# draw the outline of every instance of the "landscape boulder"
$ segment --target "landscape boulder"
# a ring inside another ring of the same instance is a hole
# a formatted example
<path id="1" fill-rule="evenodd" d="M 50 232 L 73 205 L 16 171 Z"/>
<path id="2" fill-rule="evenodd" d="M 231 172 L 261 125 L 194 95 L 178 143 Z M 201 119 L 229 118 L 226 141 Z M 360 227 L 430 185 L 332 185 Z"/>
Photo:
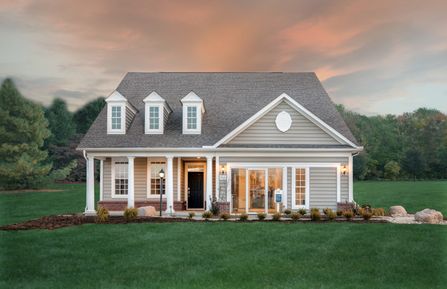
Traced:
<path id="1" fill-rule="evenodd" d="M 155 208 L 152 206 L 146 206 L 142 207 L 139 207 L 138 210 L 138 216 L 151 216 L 149 217 L 157 216 L 157 212 Z"/>
<path id="2" fill-rule="evenodd" d="M 400 206 L 391 206 L 389 210 L 389 214 L 393 217 L 403 217 L 407 216 L 407 212 L 404 207 Z"/>
<path id="3" fill-rule="evenodd" d="M 426 223 L 433 224 L 437 224 L 442 223 L 443 219 L 443 216 L 441 212 L 432 209 L 428 209 L 428 208 L 416 213 L 414 217 L 416 221 Z"/>

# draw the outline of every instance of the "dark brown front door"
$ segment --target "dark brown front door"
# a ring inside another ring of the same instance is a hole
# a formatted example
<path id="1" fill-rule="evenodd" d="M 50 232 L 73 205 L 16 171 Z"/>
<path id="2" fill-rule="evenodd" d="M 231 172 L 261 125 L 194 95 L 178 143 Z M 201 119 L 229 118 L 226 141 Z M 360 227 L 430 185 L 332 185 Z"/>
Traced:
<path id="1" fill-rule="evenodd" d="M 204 173 L 202 172 L 188 172 L 188 209 L 203 209 L 204 207 L 204 185 L 203 181 Z"/>

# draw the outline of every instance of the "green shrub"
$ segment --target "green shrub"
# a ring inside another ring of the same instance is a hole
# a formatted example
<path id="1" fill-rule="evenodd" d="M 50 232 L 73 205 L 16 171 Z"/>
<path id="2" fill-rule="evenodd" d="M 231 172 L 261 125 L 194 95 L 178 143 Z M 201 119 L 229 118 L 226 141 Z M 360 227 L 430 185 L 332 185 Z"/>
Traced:
<path id="1" fill-rule="evenodd" d="M 316 211 L 319 212 L 319 209 L 317 208 L 311 208 L 310 211 L 311 213 Z"/>
<path id="2" fill-rule="evenodd" d="M 307 211 L 306 209 L 302 208 L 298 210 L 298 213 L 302 215 L 302 216 L 306 215 Z"/>
<path id="3" fill-rule="evenodd" d="M 312 211 L 311 209 L 311 220 L 314 221 L 318 221 L 322 218 L 321 217 L 320 213 L 318 209 L 315 210 L 314 208 Z"/>
<path id="4" fill-rule="evenodd" d="M 291 216 L 292 220 L 296 221 L 300 219 L 302 215 L 298 212 L 295 212 L 291 214 Z"/>
<path id="5" fill-rule="evenodd" d="M 351 220 L 353 218 L 354 214 L 352 210 L 345 210 L 344 212 L 343 210 L 343 215 L 347 220 Z"/>
<path id="6" fill-rule="evenodd" d="M 99 206 L 99 207 L 96 213 L 97 213 L 96 220 L 97 223 L 104 223 L 108 221 L 109 219 L 109 212 L 105 207 L 101 206 Z"/>
<path id="7" fill-rule="evenodd" d="M 373 208 L 372 210 L 372 214 L 375 216 L 383 216 L 385 215 L 385 211 L 384 208 Z"/>
<path id="8" fill-rule="evenodd" d="M 230 214 L 226 213 L 222 213 L 220 216 L 221 219 L 225 221 L 229 219 L 230 218 Z"/>
<path id="9" fill-rule="evenodd" d="M 362 214 L 363 219 L 366 220 L 370 220 L 370 219 L 372 216 L 372 212 L 368 211 L 365 210 Z"/>
<path id="10" fill-rule="evenodd" d="M 239 220 L 242 221 L 247 221 L 248 219 L 248 215 L 245 213 L 244 213 L 240 215 Z"/>
<path id="11" fill-rule="evenodd" d="M 194 217 L 195 215 L 195 212 L 190 212 L 188 213 L 188 217 L 191 221 Z"/>
<path id="12" fill-rule="evenodd" d="M 258 219 L 261 221 L 265 219 L 266 218 L 266 214 L 261 212 L 257 214 Z"/>
<path id="13" fill-rule="evenodd" d="M 213 213 L 210 211 L 206 211 L 202 213 L 202 218 L 206 220 L 207 220 L 213 216 Z"/>
<path id="14" fill-rule="evenodd" d="M 343 211 L 341 210 L 337 210 L 336 213 L 336 215 L 340 217 L 341 216 L 343 215 Z"/>
<path id="15" fill-rule="evenodd" d="M 327 216 L 329 220 L 334 220 L 336 217 L 337 216 L 336 213 L 331 210 L 332 211 L 328 212 Z"/>
<path id="16" fill-rule="evenodd" d="M 332 209 L 328 208 L 324 208 L 326 209 L 323 209 L 323 213 L 327 216 L 331 213 L 332 213 Z"/>
<path id="17" fill-rule="evenodd" d="M 290 209 L 286 209 L 285 211 L 284 209 L 284 213 L 287 217 L 290 216 L 291 212 L 292 213 Z"/>
<path id="18" fill-rule="evenodd" d="M 211 200 L 210 198 L 211 203 L 210 212 L 215 216 L 219 216 L 220 212 L 220 209 L 216 200 Z"/>
<path id="19" fill-rule="evenodd" d="M 127 221 L 131 221 L 136 219 L 138 215 L 138 209 L 136 208 L 126 208 L 123 215 L 125 220 Z"/>
<path id="20" fill-rule="evenodd" d="M 274 213 L 272 216 L 272 220 L 275 221 L 280 221 L 281 219 L 281 214 L 277 212 L 278 213 Z"/>

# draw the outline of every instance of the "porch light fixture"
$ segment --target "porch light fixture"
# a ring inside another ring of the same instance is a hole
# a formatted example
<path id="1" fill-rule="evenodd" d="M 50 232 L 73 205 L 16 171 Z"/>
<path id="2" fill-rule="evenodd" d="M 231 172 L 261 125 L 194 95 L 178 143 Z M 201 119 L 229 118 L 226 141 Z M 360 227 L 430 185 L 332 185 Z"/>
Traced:
<path id="1" fill-rule="evenodd" d="M 225 165 L 222 165 L 221 168 L 221 174 L 224 175 L 225 173 Z"/>
<path id="2" fill-rule="evenodd" d="M 159 172 L 160 182 L 160 193 L 159 191 L 160 197 L 159 212 L 160 218 L 162 215 L 162 197 L 163 185 L 163 181 L 165 174 L 163 169 L 162 168 Z"/>
<path id="3" fill-rule="evenodd" d="M 341 173 L 343 176 L 347 175 L 347 166 L 345 165 L 344 164 L 341 168 Z"/>

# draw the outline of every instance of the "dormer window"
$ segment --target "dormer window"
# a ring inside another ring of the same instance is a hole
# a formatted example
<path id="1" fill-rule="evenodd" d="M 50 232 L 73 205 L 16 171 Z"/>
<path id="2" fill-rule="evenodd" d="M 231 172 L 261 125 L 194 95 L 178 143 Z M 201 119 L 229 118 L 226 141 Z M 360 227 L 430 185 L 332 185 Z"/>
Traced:
<path id="1" fill-rule="evenodd" d="M 156 92 L 153 92 L 147 96 L 143 101 L 145 102 L 145 134 L 163 134 L 164 130 L 165 123 L 167 120 L 168 116 L 172 111 L 166 101 Z"/>
<path id="2" fill-rule="evenodd" d="M 202 115 L 205 111 L 203 104 L 203 100 L 199 96 L 193 92 L 192 91 L 181 100 L 183 107 L 183 134 L 201 134 L 202 120 Z"/>
<path id="3" fill-rule="evenodd" d="M 107 134 L 125 134 L 128 126 L 131 122 L 137 111 L 130 103 L 128 103 L 127 99 L 117 91 L 115 91 L 106 99 L 107 105 Z"/>

